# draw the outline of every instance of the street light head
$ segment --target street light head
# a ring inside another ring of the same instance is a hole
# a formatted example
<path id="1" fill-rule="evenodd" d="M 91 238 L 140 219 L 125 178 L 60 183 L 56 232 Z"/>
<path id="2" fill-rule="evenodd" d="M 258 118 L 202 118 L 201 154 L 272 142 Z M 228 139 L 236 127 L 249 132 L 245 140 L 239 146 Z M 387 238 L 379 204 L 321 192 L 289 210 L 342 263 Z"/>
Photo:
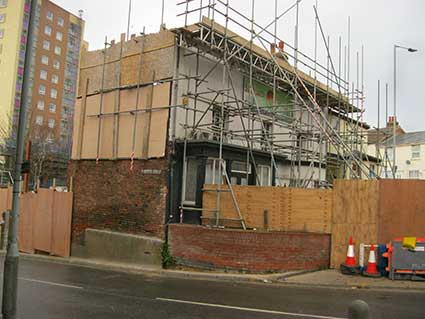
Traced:
<path id="1" fill-rule="evenodd" d="M 409 48 L 408 47 L 408 51 L 411 52 L 417 52 L 418 50 L 417 49 Z"/>

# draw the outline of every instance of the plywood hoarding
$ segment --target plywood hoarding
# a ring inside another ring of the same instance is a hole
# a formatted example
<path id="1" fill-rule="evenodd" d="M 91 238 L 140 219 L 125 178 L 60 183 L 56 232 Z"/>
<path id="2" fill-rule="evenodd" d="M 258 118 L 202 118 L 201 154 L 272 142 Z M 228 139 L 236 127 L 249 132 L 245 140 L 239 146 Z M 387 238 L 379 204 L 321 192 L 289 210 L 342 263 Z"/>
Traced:
<path id="1" fill-rule="evenodd" d="M 128 158 L 157 158 L 165 156 L 165 150 L 168 122 L 170 91 L 170 83 L 164 83 L 156 85 L 122 90 L 117 90 L 102 94 L 97 94 L 79 99 L 76 106 L 74 133 L 73 159 L 105 159 Z M 116 112 L 118 100 L 120 110 Z"/>

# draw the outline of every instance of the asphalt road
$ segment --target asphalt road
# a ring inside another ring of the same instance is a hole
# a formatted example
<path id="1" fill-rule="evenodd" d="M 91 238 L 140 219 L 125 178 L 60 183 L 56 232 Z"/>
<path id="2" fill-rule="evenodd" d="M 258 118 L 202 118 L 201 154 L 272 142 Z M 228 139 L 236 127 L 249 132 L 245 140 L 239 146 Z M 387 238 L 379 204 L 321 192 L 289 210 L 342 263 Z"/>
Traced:
<path id="1" fill-rule="evenodd" d="M 425 293 L 409 291 L 381 291 L 300 287 L 275 284 L 251 283 L 239 283 L 199 280 L 167 278 L 156 276 L 135 275 L 42 261 L 25 260 L 21 258 L 19 280 L 19 318 L 43 319 L 98 318 L 104 319 L 113 318 L 147 318 L 151 319 L 188 318 L 216 319 L 221 318 L 241 319 L 251 318 L 255 319 L 288 318 L 346 318 L 347 307 L 354 299 L 363 299 L 369 303 L 373 319 L 425 318 Z M 0 271 L 3 272 L 3 258 L 0 258 Z"/>

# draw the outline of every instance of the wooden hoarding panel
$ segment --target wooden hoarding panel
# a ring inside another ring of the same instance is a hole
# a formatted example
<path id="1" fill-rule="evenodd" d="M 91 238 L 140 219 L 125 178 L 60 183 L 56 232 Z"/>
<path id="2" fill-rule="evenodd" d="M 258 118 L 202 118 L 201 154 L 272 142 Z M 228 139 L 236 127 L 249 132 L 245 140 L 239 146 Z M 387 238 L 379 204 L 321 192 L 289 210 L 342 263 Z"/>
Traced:
<path id="1" fill-rule="evenodd" d="M 51 253 L 57 256 L 66 257 L 70 257 L 70 249 L 72 209 L 72 199 L 73 195 L 69 192 L 53 192 L 53 203 L 52 242 L 52 246 Z"/>
<path id="2" fill-rule="evenodd" d="M 333 193 L 332 226 L 331 268 L 338 268 L 340 264 L 344 262 L 347 251 L 349 236 L 353 237 L 357 253 L 359 243 L 377 243 L 379 199 L 379 182 L 372 180 L 338 180 L 334 184 Z"/>
<path id="3" fill-rule="evenodd" d="M 332 204 L 332 190 L 320 190 L 296 189 L 273 187 L 241 186 L 232 186 L 240 210 L 248 228 L 262 229 L 266 226 L 270 230 L 306 231 L 313 232 L 330 233 L 331 210 Z M 228 219 L 237 218 L 237 213 L 235 209 L 229 193 L 221 193 L 220 217 Z M 216 208 L 217 196 L 216 192 L 204 192 L 203 197 L 203 206 L 205 210 L 202 216 L 212 218 L 215 214 L 211 210 Z M 235 222 L 224 222 L 224 226 L 235 226 Z M 205 185 L 205 189 L 212 189 L 216 187 L 215 185 Z M 267 212 L 266 225 L 265 224 L 265 210 Z M 241 223 L 236 223 L 236 227 L 240 227 Z M 204 224 L 208 223 L 204 220 Z"/>
<path id="4" fill-rule="evenodd" d="M 34 253 L 34 216 L 38 210 L 38 194 L 30 192 L 21 195 L 20 211 L 19 224 L 19 250 L 26 253 Z"/>
<path id="5" fill-rule="evenodd" d="M 37 205 L 33 207 L 34 211 L 33 218 L 33 227 L 34 249 L 46 252 L 51 252 L 52 242 L 53 216 L 53 191 L 48 189 L 39 189 L 36 198 Z"/>
<path id="6" fill-rule="evenodd" d="M 170 83 L 164 83 L 154 87 L 154 93 L 152 103 L 152 112 L 150 130 L 148 158 L 154 158 L 163 157 L 165 154 L 165 147 L 167 134 L 167 130 L 169 110 L 165 109 L 158 110 L 158 108 L 162 108 L 169 105 L 170 95 Z"/>
<path id="7" fill-rule="evenodd" d="M 113 157 L 113 151 L 114 121 L 114 115 L 111 115 L 114 111 L 115 106 L 117 102 L 117 93 L 114 91 L 105 93 L 103 97 L 102 109 L 102 113 L 107 114 L 98 119 L 99 122 L 101 119 L 100 145 L 99 150 L 99 159 L 109 159 Z M 93 141 L 96 146 L 97 140 Z M 97 137 L 97 131 L 96 134 Z"/>
<path id="8" fill-rule="evenodd" d="M 98 137 L 99 119 L 97 116 L 100 112 L 100 93 L 92 96 L 87 97 L 86 115 L 85 124 L 83 130 L 83 135 L 82 150 L 81 159 L 96 159 L 97 155 L 97 145 Z"/>
<path id="9" fill-rule="evenodd" d="M 11 210 L 12 198 L 12 188 L 10 187 L 8 188 L 0 188 L 0 221 L 2 220 L 2 216 L 3 212 L 7 210 Z"/>
<path id="10" fill-rule="evenodd" d="M 381 180 L 380 183 L 379 233 L 379 241 L 384 244 L 395 238 L 411 236 L 416 237 L 425 237 L 425 180 Z"/>

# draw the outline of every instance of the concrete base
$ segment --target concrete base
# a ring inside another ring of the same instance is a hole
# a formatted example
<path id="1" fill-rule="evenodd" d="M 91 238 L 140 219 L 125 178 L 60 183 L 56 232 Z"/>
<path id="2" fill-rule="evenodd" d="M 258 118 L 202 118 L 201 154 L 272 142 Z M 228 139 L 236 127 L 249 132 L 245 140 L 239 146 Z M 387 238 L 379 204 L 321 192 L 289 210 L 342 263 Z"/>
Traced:
<path id="1" fill-rule="evenodd" d="M 72 244 L 71 256 L 75 257 L 131 265 L 144 265 L 154 267 L 162 267 L 162 262 L 161 251 L 163 243 L 161 239 L 145 236 L 127 234 L 103 230 L 89 229 L 85 229 L 85 236 L 84 245 Z"/>

